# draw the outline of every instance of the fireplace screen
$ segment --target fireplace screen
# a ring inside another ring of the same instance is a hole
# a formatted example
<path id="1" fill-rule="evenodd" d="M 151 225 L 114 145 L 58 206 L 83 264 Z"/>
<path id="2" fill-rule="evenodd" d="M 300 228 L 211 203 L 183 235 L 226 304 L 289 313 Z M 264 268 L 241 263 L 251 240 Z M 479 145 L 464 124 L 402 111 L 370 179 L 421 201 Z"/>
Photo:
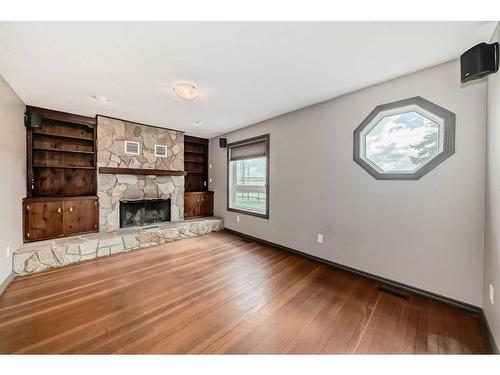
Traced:
<path id="1" fill-rule="evenodd" d="M 120 228 L 135 226 L 141 226 L 170 221 L 170 199 L 165 200 L 161 199 L 153 199 L 149 200 L 120 201 Z"/>

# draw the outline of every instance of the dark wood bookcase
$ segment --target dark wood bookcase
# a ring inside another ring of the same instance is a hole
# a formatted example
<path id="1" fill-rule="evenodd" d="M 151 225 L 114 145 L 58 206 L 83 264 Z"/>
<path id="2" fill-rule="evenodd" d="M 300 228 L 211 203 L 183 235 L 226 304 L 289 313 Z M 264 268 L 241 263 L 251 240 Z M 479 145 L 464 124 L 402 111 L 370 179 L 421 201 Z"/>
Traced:
<path id="1" fill-rule="evenodd" d="M 185 179 L 185 200 L 184 217 L 188 218 L 213 215 L 213 192 L 208 192 L 208 147 L 209 143 L 208 139 L 201 138 L 185 135 L 184 138 L 184 169 L 186 174 Z"/>
<path id="2" fill-rule="evenodd" d="M 208 139 L 206 139 L 184 135 L 184 169 L 186 173 L 185 182 L 185 192 L 197 192 L 208 191 Z"/>
<path id="3" fill-rule="evenodd" d="M 24 238 L 25 242 L 81 233 L 95 232 L 98 228 L 98 211 L 96 162 L 96 119 L 92 118 L 35 107 L 27 106 L 26 111 L 27 116 L 39 115 L 42 120 L 39 127 L 27 127 L 26 135 L 27 165 L 27 198 L 23 199 L 24 221 Z"/>

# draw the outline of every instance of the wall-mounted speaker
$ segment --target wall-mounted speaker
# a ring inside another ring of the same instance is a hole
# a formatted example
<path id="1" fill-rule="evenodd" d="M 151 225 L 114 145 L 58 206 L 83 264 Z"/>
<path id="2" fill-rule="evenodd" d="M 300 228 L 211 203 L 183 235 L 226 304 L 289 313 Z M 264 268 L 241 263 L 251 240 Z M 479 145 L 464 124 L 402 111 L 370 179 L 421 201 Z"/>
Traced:
<path id="1" fill-rule="evenodd" d="M 227 144 L 227 139 L 225 138 L 219 138 L 219 144 L 220 148 L 226 148 Z"/>
<path id="2" fill-rule="evenodd" d="M 32 113 L 30 114 L 25 114 L 25 126 L 28 128 L 39 128 L 42 126 L 42 122 L 43 118 L 41 115 Z"/>
<path id="3" fill-rule="evenodd" d="M 498 71 L 499 65 L 499 43 L 494 43 L 490 44 L 484 43 L 480 43 L 470 49 L 460 56 L 461 65 L 461 81 L 462 83 L 481 78 Z"/>

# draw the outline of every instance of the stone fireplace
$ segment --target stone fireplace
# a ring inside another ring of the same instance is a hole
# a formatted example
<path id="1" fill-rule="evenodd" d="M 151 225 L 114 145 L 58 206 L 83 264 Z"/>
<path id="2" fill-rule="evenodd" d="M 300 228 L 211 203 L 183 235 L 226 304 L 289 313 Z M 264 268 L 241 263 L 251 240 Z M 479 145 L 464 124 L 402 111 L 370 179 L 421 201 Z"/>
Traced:
<path id="1" fill-rule="evenodd" d="M 148 126 L 102 116 L 98 116 L 97 155 L 97 167 L 105 167 L 135 169 L 152 169 L 182 171 L 184 167 L 184 134 L 178 131 Z M 106 174 L 98 173 L 98 188 L 100 221 L 100 232 L 110 232 L 120 229 L 120 201 L 155 200 L 170 200 L 170 221 L 175 222 L 183 220 L 184 204 L 184 176 L 167 176 L 124 174 Z M 139 142 L 139 155 L 131 155 L 125 154 L 125 141 Z M 166 157 L 159 157 L 155 155 L 155 145 L 167 146 Z"/>
<path id="2" fill-rule="evenodd" d="M 164 223 L 170 221 L 170 209 L 171 199 L 153 199 L 149 200 L 121 200 L 119 209 L 120 213 L 120 228 L 149 225 L 160 223 Z"/>

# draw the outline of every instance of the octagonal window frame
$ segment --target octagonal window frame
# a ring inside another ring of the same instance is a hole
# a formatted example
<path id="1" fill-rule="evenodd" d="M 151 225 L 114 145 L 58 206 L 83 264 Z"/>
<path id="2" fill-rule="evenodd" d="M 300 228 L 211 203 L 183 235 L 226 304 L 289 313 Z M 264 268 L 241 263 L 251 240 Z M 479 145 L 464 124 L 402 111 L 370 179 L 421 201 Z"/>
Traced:
<path id="1" fill-rule="evenodd" d="M 418 96 L 377 106 L 363 121 L 354 131 L 353 160 L 375 178 L 381 180 L 415 180 L 419 179 L 436 167 L 449 157 L 455 153 L 455 130 L 456 118 L 455 114 L 421 97 Z M 385 172 L 366 156 L 366 137 L 379 123 L 383 118 L 412 111 L 438 124 L 440 128 L 439 133 L 439 151 L 435 156 L 412 171 Z"/>

